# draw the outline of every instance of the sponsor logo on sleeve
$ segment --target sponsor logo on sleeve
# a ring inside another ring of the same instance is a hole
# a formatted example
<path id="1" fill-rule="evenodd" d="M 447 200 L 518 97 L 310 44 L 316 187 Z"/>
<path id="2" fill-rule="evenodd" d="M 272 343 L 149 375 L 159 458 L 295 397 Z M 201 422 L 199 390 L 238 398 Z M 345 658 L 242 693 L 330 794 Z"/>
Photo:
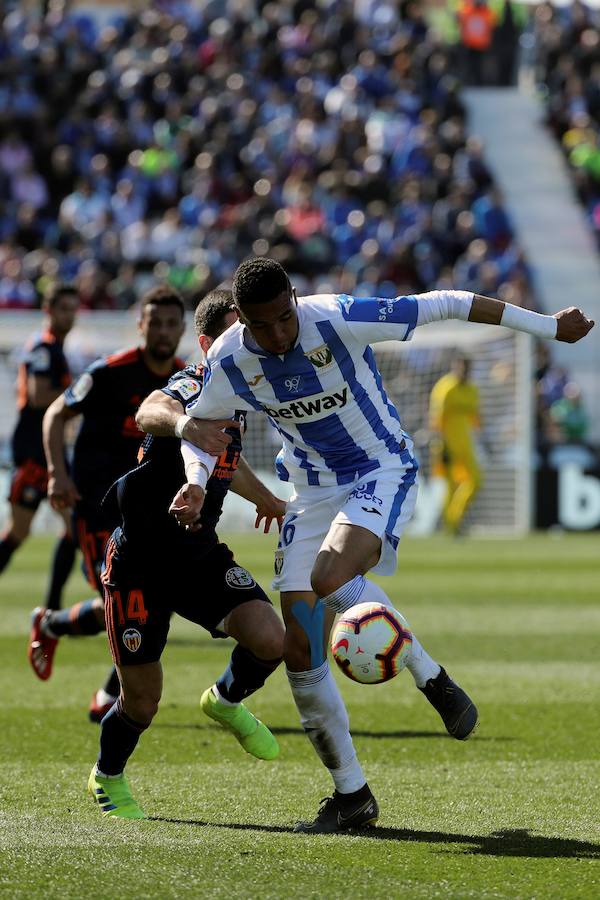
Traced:
<path id="1" fill-rule="evenodd" d="M 226 572 L 225 577 L 226 584 L 231 588 L 240 589 L 247 589 L 255 586 L 255 582 L 251 574 L 244 567 L 236 566 L 231 568 Z"/>
<path id="2" fill-rule="evenodd" d="M 124 645 L 129 651 L 135 653 L 141 645 L 142 639 L 141 633 L 137 629 L 129 628 L 123 633 L 122 640 Z"/>
<path id="3" fill-rule="evenodd" d="M 201 386 L 197 380 L 190 378 L 186 378 L 177 381 L 172 385 L 171 389 L 179 394 L 183 400 L 187 401 L 192 397 L 199 393 Z"/>
<path id="4" fill-rule="evenodd" d="M 71 395 L 76 402 L 80 402 L 87 396 L 93 385 L 93 376 L 88 372 L 84 372 L 74 383 L 71 388 Z"/>

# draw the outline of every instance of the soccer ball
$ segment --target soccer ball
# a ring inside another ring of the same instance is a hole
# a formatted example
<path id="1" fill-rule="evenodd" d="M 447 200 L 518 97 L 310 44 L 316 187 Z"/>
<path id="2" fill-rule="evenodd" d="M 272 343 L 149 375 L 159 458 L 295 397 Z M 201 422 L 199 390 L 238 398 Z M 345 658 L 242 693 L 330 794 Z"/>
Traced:
<path id="1" fill-rule="evenodd" d="M 412 645 L 412 636 L 407 622 L 399 612 L 392 608 L 378 603 L 366 602 L 352 607 L 345 612 L 335 625 L 332 633 L 331 648 L 334 659 L 344 674 L 352 680 L 365 684 L 377 684 L 395 677 L 405 666 L 410 656 Z"/>

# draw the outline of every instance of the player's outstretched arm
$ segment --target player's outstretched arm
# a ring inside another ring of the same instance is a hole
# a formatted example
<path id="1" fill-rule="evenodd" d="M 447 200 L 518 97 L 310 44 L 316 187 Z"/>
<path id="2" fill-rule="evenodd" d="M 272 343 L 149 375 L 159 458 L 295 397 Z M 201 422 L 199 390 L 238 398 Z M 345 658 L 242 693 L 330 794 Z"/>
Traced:
<path id="1" fill-rule="evenodd" d="M 594 326 L 594 321 L 588 318 L 580 309 L 572 307 L 562 310 L 552 316 L 546 316 L 491 298 L 475 294 L 473 299 L 469 316 L 469 321 L 487 324 L 501 325 L 563 342 L 574 343 L 585 337 Z"/>
<path id="2" fill-rule="evenodd" d="M 574 343 L 586 336 L 595 323 L 579 309 L 572 307 L 560 311 L 554 315 L 545 315 L 488 297 L 463 291 L 443 290 L 416 295 L 413 299 L 417 304 L 417 312 L 416 325 L 423 325 L 436 321 L 447 319 L 459 319 L 483 324 L 500 325 L 542 338 Z"/>
<path id="3" fill-rule="evenodd" d="M 254 527 L 258 529 L 264 518 L 264 526 L 263 530 L 265 534 L 269 532 L 272 523 L 275 519 L 280 530 L 282 524 L 286 506 L 285 502 L 273 494 L 256 475 L 246 461 L 241 456 L 231 484 L 232 491 L 255 505 L 257 514 Z"/>
<path id="4" fill-rule="evenodd" d="M 66 405 L 63 394 L 49 406 L 44 416 L 42 429 L 44 449 L 47 461 L 49 474 L 48 487 L 48 500 L 54 509 L 59 510 L 73 506 L 77 500 L 81 499 L 75 485 L 67 473 L 65 462 L 65 441 L 64 434 L 66 422 L 79 414 Z"/>
<path id="5" fill-rule="evenodd" d="M 231 441 L 232 437 L 224 432 L 223 428 L 239 427 L 239 421 L 232 419 L 206 420 L 192 418 L 182 412 L 182 404 L 174 398 L 170 397 L 161 390 L 155 390 L 142 403 L 136 414 L 136 423 L 142 431 L 158 436 L 166 436 L 183 438 L 208 453 L 219 456 Z"/>

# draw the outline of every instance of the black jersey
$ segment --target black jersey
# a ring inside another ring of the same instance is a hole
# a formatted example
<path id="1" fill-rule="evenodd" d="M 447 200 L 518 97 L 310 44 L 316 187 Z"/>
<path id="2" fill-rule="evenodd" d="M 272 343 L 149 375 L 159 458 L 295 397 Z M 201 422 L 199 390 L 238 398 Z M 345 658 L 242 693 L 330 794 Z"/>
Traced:
<path id="1" fill-rule="evenodd" d="M 235 417 L 242 423 L 240 429 L 233 428 L 228 432 L 233 440 L 218 458 L 214 471 L 207 484 L 206 495 L 201 515 L 202 529 L 193 533 L 181 528 L 168 512 L 172 499 L 186 480 L 179 438 L 146 436 L 140 448 L 139 463 L 137 467 L 120 478 L 117 486 L 118 500 L 122 518 L 122 537 L 130 551 L 148 561 L 154 552 L 158 565 L 176 555 L 179 560 L 186 560 L 190 554 L 196 558 L 212 550 L 218 542 L 215 529 L 221 514 L 223 502 L 238 464 L 241 448 L 241 431 L 244 426 L 244 413 L 236 413 Z M 203 387 L 203 366 L 188 366 L 173 376 L 163 390 L 169 396 L 181 402 L 183 410 L 187 404 L 197 398 Z"/>
<path id="2" fill-rule="evenodd" d="M 151 371 L 144 361 L 141 348 L 133 348 L 96 361 L 65 392 L 65 401 L 68 407 L 84 416 L 75 443 L 72 470 L 73 479 L 87 506 L 98 507 L 111 485 L 124 473 L 135 466 L 141 435 L 135 421 L 135 414 L 142 401 L 154 390 L 163 387 L 165 378 Z M 173 368 L 174 372 L 182 367 L 183 361 L 176 359 Z"/>
<path id="3" fill-rule="evenodd" d="M 33 407 L 29 404 L 27 383 L 29 375 L 42 376 L 48 378 L 50 386 L 58 390 L 64 390 L 70 384 L 70 374 L 62 343 L 52 332 L 47 331 L 39 335 L 34 336 L 27 345 L 25 356 L 19 367 L 17 387 L 17 403 L 19 415 L 12 441 L 13 459 L 17 467 L 29 459 L 46 468 L 46 463 L 42 438 L 42 421 L 46 409 Z"/>

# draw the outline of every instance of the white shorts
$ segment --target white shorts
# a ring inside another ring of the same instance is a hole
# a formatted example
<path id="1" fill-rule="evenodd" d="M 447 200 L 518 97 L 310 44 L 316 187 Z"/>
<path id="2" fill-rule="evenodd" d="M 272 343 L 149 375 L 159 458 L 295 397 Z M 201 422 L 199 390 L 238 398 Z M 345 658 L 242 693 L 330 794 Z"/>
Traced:
<path id="1" fill-rule="evenodd" d="M 321 546 L 332 525 L 340 523 L 362 526 L 382 539 L 381 557 L 372 571 L 376 575 L 392 575 L 396 568 L 396 554 L 399 540 L 413 513 L 417 494 L 417 469 L 415 465 L 400 465 L 378 469 L 345 486 L 305 487 L 300 493 L 294 493 L 288 503 L 275 558 L 275 575 L 272 585 L 278 591 L 311 591 L 311 572 Z"/>

